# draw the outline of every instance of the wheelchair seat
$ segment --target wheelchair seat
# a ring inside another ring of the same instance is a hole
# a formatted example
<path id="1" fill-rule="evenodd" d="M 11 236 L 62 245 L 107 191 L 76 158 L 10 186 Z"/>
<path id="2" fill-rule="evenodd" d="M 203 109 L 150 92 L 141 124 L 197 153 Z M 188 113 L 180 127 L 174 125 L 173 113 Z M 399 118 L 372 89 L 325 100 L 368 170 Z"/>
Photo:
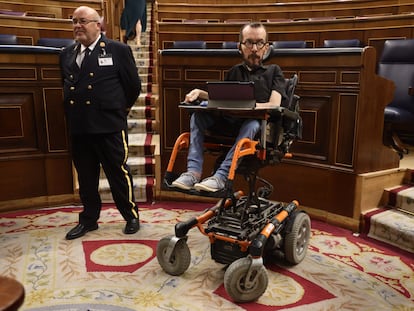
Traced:
<path id="1" fill-rule="evenodd" d="M 298 78 L 295 73 L 291 78 L 286 79 L 286 87 L 287 99 L 278 108 L 269 110 L 256 110 L 249 112 L 248 117 L 252 119 L 252 112 L 257 113 L 261 115 L 256 119 L 262 119 L 262 128 L 257 139 L 253 140 L 246 138 L 238 142 L 226 184 L 225 190 L 214 192 L 206 192 L 194 190 L 185 190 L 174 187 L 171 183 L 180 175 L 173 171 L 176 156 L 181 149 L 188 148 L 189 144 L 189 133 L 182 133 L 176 140 L 165 175 L 163 184 L 166 189 L 182 192 L 189 194 L 203 196 L 225 198 L 231 197 L 234 193 L 233 184 L 235 173 L 243 175 L 249 184 L 249 193 L 255 193 L 256 182 L 260 181 L 266 185 L 257 193 L 261 196 L 268 197 L 271 193 L 273 188 L 271 184 L 257 176 L 259 169 L 269 165 L 280 163 L 283 158 L 291 156 L 289 152 L 290 146 L 296 138 L 301 138 L 302 130 L 302 121 L 299 115 L 299 101 L 300 97 L 295 93 Z M 216 130 L 205 134 L 205 148 L 207 152 L 218 153 L 214 171 L 218 167 L 228 151 L 234 143 L 235 138 L 234 133 L 225 134 L 223 129 L 219 129 L 219 136 Z"/>

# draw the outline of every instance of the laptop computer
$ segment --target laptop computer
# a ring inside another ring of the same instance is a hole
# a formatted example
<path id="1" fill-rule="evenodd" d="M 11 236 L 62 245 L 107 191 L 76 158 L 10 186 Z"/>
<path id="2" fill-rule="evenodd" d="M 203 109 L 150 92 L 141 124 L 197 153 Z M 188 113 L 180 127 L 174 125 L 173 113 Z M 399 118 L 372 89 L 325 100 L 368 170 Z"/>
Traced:
<path id="1" fill-rule="evenodd" d="M 208 81 L 207 84 L 207 89 L 209 96 L 207 107 L 209 108 L 230 109 L 254 109 L 256 102 L 254 91 L 254 82 L 224 81 Z"/>

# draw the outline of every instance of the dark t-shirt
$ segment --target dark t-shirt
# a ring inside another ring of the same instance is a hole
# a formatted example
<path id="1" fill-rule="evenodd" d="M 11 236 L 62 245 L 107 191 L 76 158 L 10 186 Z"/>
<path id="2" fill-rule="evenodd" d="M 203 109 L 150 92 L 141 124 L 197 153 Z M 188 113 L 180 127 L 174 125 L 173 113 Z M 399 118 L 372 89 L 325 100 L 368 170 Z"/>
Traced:
<path id="1" fill-rule="evenodd" d="M 282 102 L 287 99 L 286 90 L 285 92 L 286 84 L 282 70 L 278 65 L 274 64 L 267 66 L 261 66 L 252 71 L 248 69 L 244 63 L 242 63 L 232 67 L 228 72 L 225 78 L 226 81 L 254 81 L 255 93 L 256 102 L 263 103 L 268 102 L 271 95 L 272 89 L 280 93 L 282 97 Z M 241 125 L 246 119 L 244 118 L 238 118 L 226 115 L 219 115 L 221 116 L 216 118 L 215 133 L 220 133 L 224 136 L 237 136 L 239 130 Z"/>
<path id="2" fill-rule="evenodd" d="M 254 70 L 249 70 L 244 63 L 233 66 L 230 70 L 229 70 L 224 80 L 233 81 L 254 81 L 255 93 L 255 97 L 257 102 L 261 103 L 268 102 L 271 95 L 271 91 L 274 90 L 281 94 L 282 98 L 282 101 L 286 100 L 287 98 L 285 87 L 286 82 L 282 71 L 280 67 L 276 64 L 272 64 L 267 66 L 261 66 Z"/>

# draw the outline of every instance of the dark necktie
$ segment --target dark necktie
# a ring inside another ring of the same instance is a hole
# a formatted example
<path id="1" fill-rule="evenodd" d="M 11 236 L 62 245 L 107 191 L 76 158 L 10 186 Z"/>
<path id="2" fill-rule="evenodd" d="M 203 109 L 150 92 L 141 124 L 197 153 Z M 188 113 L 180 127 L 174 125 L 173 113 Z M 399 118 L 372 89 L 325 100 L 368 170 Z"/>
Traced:
<path id="1" fill-rule="evenodd" d="M 84 67 L 88 60 L 90 53 L 90 49 L 88 48 L 86 48 L 84 52 L 84 56 L 81 66 Z"/>

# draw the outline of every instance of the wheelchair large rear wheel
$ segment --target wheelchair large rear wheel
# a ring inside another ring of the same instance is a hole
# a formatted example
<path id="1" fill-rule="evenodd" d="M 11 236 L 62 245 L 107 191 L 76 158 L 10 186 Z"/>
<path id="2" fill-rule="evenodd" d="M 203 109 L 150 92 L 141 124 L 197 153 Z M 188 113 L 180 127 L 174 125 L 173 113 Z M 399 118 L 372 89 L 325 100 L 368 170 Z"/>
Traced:
<path id="1" fill-rule="evenodd" d="M 224 275 L 224 286 L 227 292 L 232 299 L 236 302 L 248 302 L 253 301 L 259 298 L 265 291 L 268 285 L 268 278 L 266 270 L 264 266 L 262 265 L 257 269 L 254 270 L 251 275 L 251 279 L 255 278 L 256 280 L 249 286 L 246 285 L 246 276 L 248 271 L 251 264 L 251 258 L 244 257 L 236 260 L 228 267 Z"/>
<path id="2" fill-rule="evenodd" d="M 173 251 L 171 256 L 167 257 L 167 253 L 168 247 L 172 237 L 164 237 L 158 242 L 157 247 L 156 253 L 158 262 L 165 272 L 171 275 L 176 276 L 180 275 L 186 271 L 190 265 L 191 257 L 190 251 L 185 239 L 181 239 L 176 243 Z"/>
<path id="3" fill-rule="evenodd" d="M 308 214 L 303 212 L 295 213 L 292 227 L 290 232 L 286 234 L 285 239 L 284 248 L 285 254 L 285 258 L 289 263 L 294 264 L 298 264 L 305 258 L 309 244 L 311 228 L 311 222 Z"/>

